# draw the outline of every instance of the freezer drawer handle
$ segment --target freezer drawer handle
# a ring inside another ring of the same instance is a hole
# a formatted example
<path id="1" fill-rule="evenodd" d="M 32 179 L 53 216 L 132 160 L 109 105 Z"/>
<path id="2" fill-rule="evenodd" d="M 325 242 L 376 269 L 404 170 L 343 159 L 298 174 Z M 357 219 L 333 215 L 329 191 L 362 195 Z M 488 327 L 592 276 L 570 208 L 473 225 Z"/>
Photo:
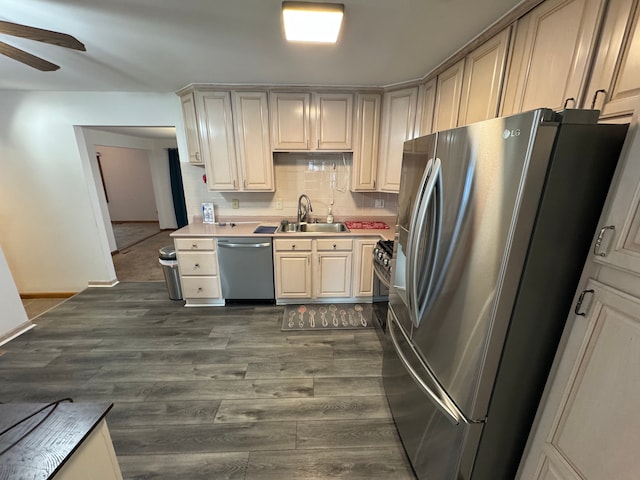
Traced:
<path id="1" fill-rule="evenodd" d="M 595 294 L 595 292 L 593 289 L 590 289 L 582 291 L 579 297 L 575 308 L 574 313 L 579 316 L 586 316 L 586 312 L 580 312 L 585 296 L 588 293 Z"/>
<path id="2" fill-rule="evenodd" d="M 608 230 L 615 230 L 615 226 L 611 225 L 607 226 L 602 227 L 596 240 L 594 247 L 594 255 L 602 257 L 603 257 L 607 256 L 605 252 L 600 252 L 600 250 L 605 232 Z"/>
<path id="3" fill-rule="evenodd" d="M 394 322 L 393 320 L 389 322 L 389 328 L 390 336 L 396 352 L 399 358 L 407 371 L 420 388 L 432 401 L 435 405 L 447 418 L 453 425 L 459 425 L 461 420 L 461 416 L 457 414 L 447 405 L 428 387 L 409 363 L 400 347 L 394 332 Z M 403 332 L 400 333 L 404 336 Z"/>
<path id="4" fill-rule="evenodd" d="M 270 247 L 271 243 L 268 242 L 260 243 L 245 244 L 241 243 L 229 243 L 219 242 L 218 245 L 219 247 L 238 248 L 261 248 Z"/>

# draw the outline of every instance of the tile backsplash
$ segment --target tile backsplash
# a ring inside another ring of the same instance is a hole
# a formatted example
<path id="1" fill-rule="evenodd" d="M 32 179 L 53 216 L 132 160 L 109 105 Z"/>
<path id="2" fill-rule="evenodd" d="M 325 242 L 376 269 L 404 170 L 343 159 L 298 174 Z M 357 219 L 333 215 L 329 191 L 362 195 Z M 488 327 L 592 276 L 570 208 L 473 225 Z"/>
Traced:
<path id="1" fill-rule="evenodd" d="M 182 163 L 182 172 L 188 215 L 191 220 L 200 214 L 201 202 L 213 202 L 216 217 L 242 217 L 273 216 L 289 218 L 295 218 L 297 213 L 297 201 L 299 196 L 304 193 L 310 197 L 313 208 L 312 216 L 322 221 L 326 220 L 329 206 L 333 200 L 333 214 L 337 219 L 359 217 L 376 217 L 395 216 L 397 212 L 397 194 L 375 192 L 350 192 L 352 159 L 352 153 L 319 153 L 274 153 L 275 192 L 210 192 L 201 178 L 205 172 L 203 167 Z M 384 203 L 384 208 L 375 208 L 376 201 Z M 232 208 L 233 200 L 238 200 L 239 208 Z"/>

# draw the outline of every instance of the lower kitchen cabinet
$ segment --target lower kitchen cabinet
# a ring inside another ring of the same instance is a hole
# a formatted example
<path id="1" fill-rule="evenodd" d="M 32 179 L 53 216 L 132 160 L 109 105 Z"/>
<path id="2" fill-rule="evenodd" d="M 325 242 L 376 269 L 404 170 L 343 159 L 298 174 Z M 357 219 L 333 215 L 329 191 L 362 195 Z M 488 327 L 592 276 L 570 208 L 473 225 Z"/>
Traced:
<path id="1" fill-rule="evenodd" d="M 637 414 L 637 400 L 640 395 L 640 378 L 637 373 L 640 338 L 640 299 L 598 282 L 591 280 L 586 286 L 583 297 L 584 301 L 577 309 L 563 355 L 534 441 L 520 479 L 540 479 L 629 480 L 636 479 L 640 470 L 640 459 L 636 452 L 640 429 L 640 418 Z"/>
<path id="2" fill-rule="evenodd" d="M 275 290 L 277 299 L 282 298 L 288 299 L 311 298 L 312 294 L 311 269 L 312 243 L 312 239 L 305 239 L 299 238 L 294 240 L 282 239 L 276 239 L 274 242 L 274 256 Z"/>
<path id="3" fill-rule="evenodd" d="M 353 239 L 316 239 L 316 254 L 317 262 L 315 266 L 315 282 L 316 288 L 315 297 L 320 298 L 328 298 L 351 297 L 351 272 L 353 243 Z"/>
<path id="4" fill-rule="evenodd" d="M 355 239 L 354 256 L 353 283 L 353 297 L 367 297 L 372 298 L 373 294 L 373 280 L 374 276 L 373 267 L 373 250 L 377 243 L 377 238 L 368 238 L 364 239 Z"/>
<path id="5" fill-rule="evenodd" d="M 221 296 L 220 282 L 218 272 L 218 264 L 214 238 L 175 238 L 175 245 L 183 297 L 187 306 L 200 305 L 224 305 L 224 300 Z"/>
<path id="6" fill-rule="evenodd" d="M 331 300 L 339 302 L 358 301 L 371 301 L 373 292 L 372 252 L 378 238 L 374 237 L 359 238 L 349 237 L 334 238 L 321 237 L 311 238 L 274 239 L 274 262 L 276 299 L 278 304 L 296 303 L 301 300 L 322 302 Z"/>

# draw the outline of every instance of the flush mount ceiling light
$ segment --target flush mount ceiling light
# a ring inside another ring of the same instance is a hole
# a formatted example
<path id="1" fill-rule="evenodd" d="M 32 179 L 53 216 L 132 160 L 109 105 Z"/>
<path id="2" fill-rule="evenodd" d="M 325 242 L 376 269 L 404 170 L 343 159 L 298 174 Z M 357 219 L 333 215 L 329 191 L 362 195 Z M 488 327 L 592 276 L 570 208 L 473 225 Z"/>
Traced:
<path id="1" fill-rule="evenodd" d="M 320 3 L 287 1 L 283 1 L 282 6 L 285 34 L 286 40 L 294 42 L 336 43 L 340 30 L 344 13 L 344 5 L 335 3 Z"/>

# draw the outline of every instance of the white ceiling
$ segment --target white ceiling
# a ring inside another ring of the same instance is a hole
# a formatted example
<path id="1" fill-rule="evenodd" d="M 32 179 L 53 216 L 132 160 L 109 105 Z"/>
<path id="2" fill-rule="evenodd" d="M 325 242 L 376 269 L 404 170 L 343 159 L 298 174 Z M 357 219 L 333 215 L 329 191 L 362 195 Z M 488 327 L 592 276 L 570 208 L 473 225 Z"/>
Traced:
<path id="1" fill-rule="evenodd" d="M 385 86 L 422 77 L 517 4 L 521 0 L 341 0 L 345 5 L 345 24 L 338 44 L 334 46 L 287 44 L 282 37 L 280 0 L 2 0 L 0 19 L 70 34 L 85 44 L 87 51 L 81 52 L 1 34 L 0 40 L 62 66 L 57 72 L 42 72 L 0 55 L 0 90 L 129 91 L 173 92 L 190 83 L 222 83 Z"/>

